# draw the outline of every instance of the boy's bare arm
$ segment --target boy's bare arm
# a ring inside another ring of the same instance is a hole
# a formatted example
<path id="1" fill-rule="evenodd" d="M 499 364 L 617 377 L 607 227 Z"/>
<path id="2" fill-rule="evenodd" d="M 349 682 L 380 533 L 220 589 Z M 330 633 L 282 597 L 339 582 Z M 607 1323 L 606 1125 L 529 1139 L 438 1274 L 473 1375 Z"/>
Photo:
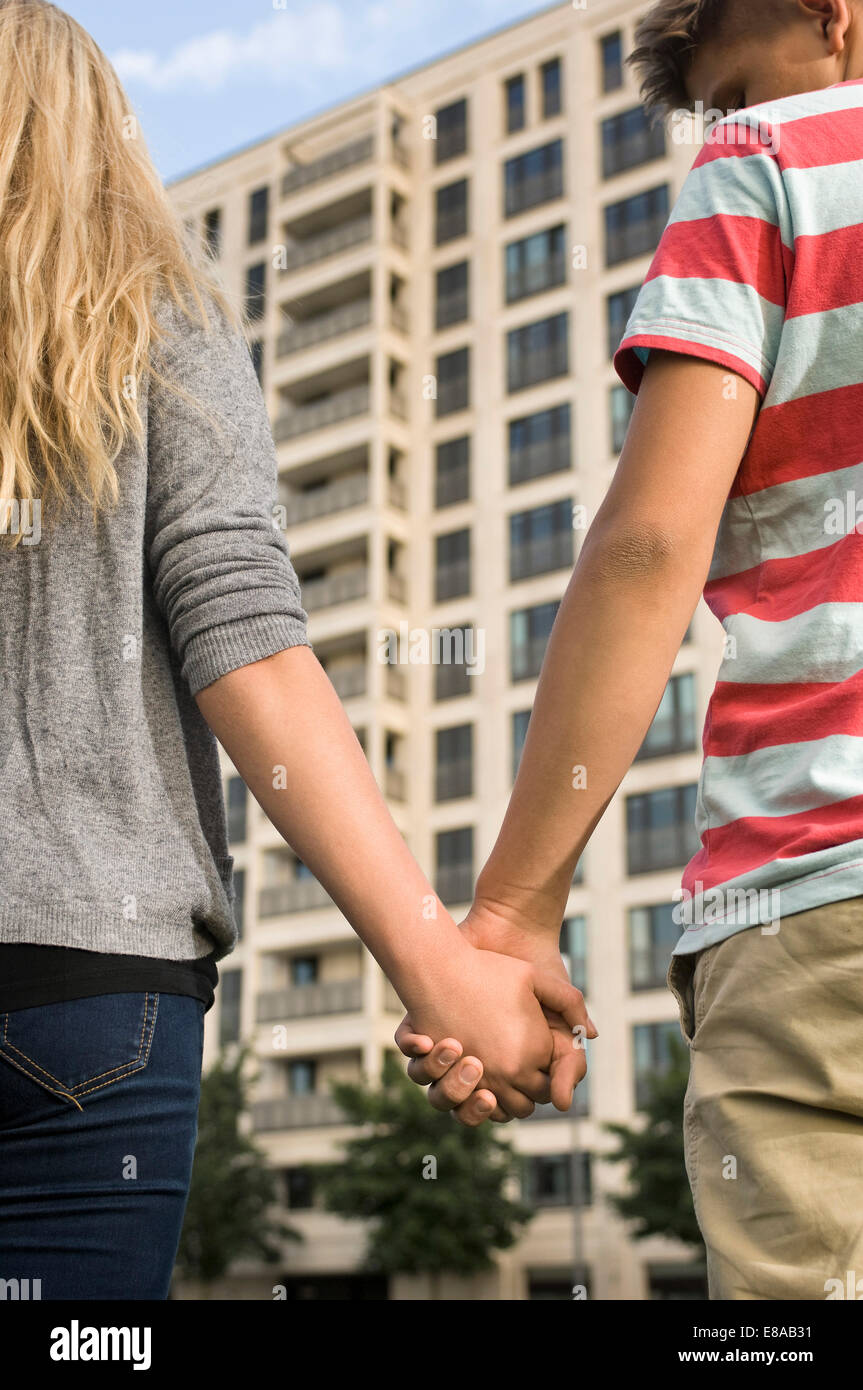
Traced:
<path id="1" fill-rule="evenodd" d="M 549 640 L 518 775 L 500 834 L 478 881 L 476 911 L 517 918 L 519 925 L 547 936 L 555 948 L 575 865 L 592 831 L 634 759 L 661 700 L 676 655 L 708 573 L 721 514 L 761 404 L 755 387 L 722 366 L 671 352 L 651 351 L 616 476 L 588 533 Z"/>

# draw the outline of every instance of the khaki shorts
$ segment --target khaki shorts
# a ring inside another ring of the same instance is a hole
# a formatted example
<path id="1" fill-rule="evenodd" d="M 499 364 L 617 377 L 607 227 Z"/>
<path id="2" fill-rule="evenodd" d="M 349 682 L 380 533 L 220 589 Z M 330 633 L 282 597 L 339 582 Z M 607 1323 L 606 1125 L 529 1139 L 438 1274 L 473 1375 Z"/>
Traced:
<path id="1" fill-rule="evenodd" d="M 863 896 L 784 917 L 775 935 L 753 926 L 695 955 L 673 957 L 667 981 L 679 1004 L 682 1033 L 690 1047 L 690 1076 L 684 1107 L 685 1158 L 698 1221 L 706 1244 L 710 1299 L 785 1300 L 863 1299 Z"/>

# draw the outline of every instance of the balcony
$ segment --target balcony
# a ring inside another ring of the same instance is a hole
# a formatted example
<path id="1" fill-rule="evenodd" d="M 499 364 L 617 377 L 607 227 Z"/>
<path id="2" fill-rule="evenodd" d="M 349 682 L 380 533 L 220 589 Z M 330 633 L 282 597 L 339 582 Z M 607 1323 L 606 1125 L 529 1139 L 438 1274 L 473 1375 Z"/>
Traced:
<path id="1" fill-rule="evenodd" d="M 407 490 L 404 482 L 397 478 L 391 477 L 388 480 L 388 500 L 390 505 L 399 510 L 407 510 Z"/>
<path id="2" fill-rule="evenodd" d="M 393 571 L 389 571 L 387 575 L 387 593 L 389 598 L 398 603 L 403 604 L 407 602 L 407 579 L 404 574 Z"/>
<path id="3" fill-rule="evenodd" d="M 571 465 L 571 442 L 569 433 L 561 433 L 544 440 L 511 450 L 509 458 L 509 483 L 514 486 L 540 477 L 569 469 Z"/>
<path id="4" fill-rule="evenodd" d="M 253 1128 L 259 1132 L 309 1128 L 337 1125 L 346 1123 L 344 1114 L 334 1099 L 327 1094 L 313 1094 L 290 1096 L 254 1103 L 251 1108 Z"/>
<path id="5" fill-rule="evenodd" d="M 385 686 L 385 693 L 390 698 L 403 702 L 407 699 L 407 679 L 405 671 L 399 666 L 388 663 L 386 667 Z"/>
<path id="6" fill-rule="evenodd" d="M 367 688 L 367 672 L 365 662 L 350 666 L 346 665 L 327 673 L 334 688 L 340 699 L 344 700 L 365 695 Z"/>
<path id="7" fill-rule="evenodd" d="M 368 215 L 353 219 L 327 231 L 298 242 L 288 248 L 282 273 L 286 274 L 320 262 L 347 250 L 371 241 L 373 233 L 373 218 Z"/>
<path id="8" fill-rule="evenodd" d="M 272 431 L 276 442 L 283 442 L 370 412 L 370 386 L 365 383 L 331 395 L 321 400 L 298 406 L 276 417 Z"/>
<path id="9" fill-rule="evenodd" d="M 374 155 L 374 137 L 370 135 L 345 145 L 330 153 L 303 165 L 299 164 L 284 175 L 281 184 L 281 195 L 285 197 L 309 186 L 327 179 L 350 168 L 370 162 Z"/>
<path id="10" fill-rule="evenodd" d="M 573 532 L 571 528 L 565 531 L 560 531 L 547 536 L 526 541 L 513 547 L 510 556 L 510 581 L 516 582 L 530 577 L 547 573 L 563 568 L 571 568 L 574 562 Z"/>
<path id="11" fill-rule="evenodd" d="M 289 494 L 284 502 L 287 524 L 291 526 L 366 504 L 369 496 L 369 481 L 367 473 L 347 476 L 308 491 Z"/>
<path id="12" fill-rule="evenodd" d="M 260 890 L 258 901 L 258 913 L 260 917 L 272 917 L 331 905 L 331 899 L 321 884 L 315 878 L 306 877 L 296 879 L 287 883 L 274 885 Z"/>
<path id="13" fill-rule="evenodd" d="M 408 417 L 408 410 L 407 399 L 403 392 L 396 388 L 390 390 L 389 403 L 390 412 L 394 417 L 403 421 L 407 421 Z"/>
<path id="14" fill-rule="evenodd" d="M 409 317 L 407 309 L 404 305 L 397 303 L 391 303 L 390 320 L 391 325 L 395 330 L 404 334 L 408 334 L 409 330 Z"/>
<path id="15" fill-rule="evenodd" d="M 302 350 L 311 348 L 325 342 L 358 330 L 369 325 L 372 319 L 372 305 L 370 299 L 363 299 L 315 316 L 305 321 L 298 322 L 277 337 L 276 354 L 280 359 Z"/>
<path id="16" fill-rule="evenodd" d="M 256 1004 L 256 1020 L 260 1024 L 335 1014 L 356 1012 L 362 1010 L 362 977 L 324 982 L 258 994 Z"/>
<path id="17" fill-rule="evenodd" d="M 303 608 L 308 612 L 314 611 L 366 597 L 368 593 L 368 569 L 364 566 L 344 572 L 313 579 L 305 583 L 301 582 Z"/>

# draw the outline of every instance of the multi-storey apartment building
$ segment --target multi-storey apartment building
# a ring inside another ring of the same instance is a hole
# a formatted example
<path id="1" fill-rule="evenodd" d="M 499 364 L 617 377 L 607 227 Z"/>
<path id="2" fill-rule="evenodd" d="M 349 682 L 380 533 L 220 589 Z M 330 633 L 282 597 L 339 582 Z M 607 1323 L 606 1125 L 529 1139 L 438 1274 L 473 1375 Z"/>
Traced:
<path id="1" fill-rule="evenodd" d="M 696 146 L 647 125 L 624 60 L 642 3 L 595 0 L 588 7 L 560 4 L 180 179 L 171 189 L 182 215 L 207 238 L 229 287 L 243 296 L 280 460 L 280 504 L 317 651 L 348 711 L 399 826 L 456 916 L 468 905 L 475 876 L 493 842 L 514 776 L 547 636 L 584 534 L 613 476 L 632 404 L 610 359 Z M 607 1161 L 607 1122 L 632 1119 L 679 1026 L 663 977 L 676 930 L 670 912 L 683 865 L 697 846 L 693 822 L 700 728 L 719 658 L 721 631 L 703 605 L 695 616 L 653 727 L 576 871 L 563 929 L 564 949 L 602 1032 L 571 1117 L 547 1108 L 505 1130 L 527 1157 L 527 1194 L 538 1210 L 523 1239 L 488 1278 L 450 1287 L 448 1297 L 567 1298 L 578 1281 L 600 1300 L 702 1295 L 684 1249 L 661 1239 L 634 1243 L 605 1200 L 623 1178 Z M 218 1002 L 208 1021 L 207 1055 L 240 1036 L 251 1041 L 261 1069 L 250 1124 L 282 1178 L 289 1217 L 307 1241 L 286 1247 L 281 1279 L 296 1297 L 387 1296 L 358 1272 L 363 1233 L 316 1206 L 307 1165 L 332 1158 L 347 1131 L 328 1090 L 331 1078 L 377 1077 L 402 1009 L 336 907 L 276 834 L 226 760 L 224 764 L 242 939 L 223 967 Z M 482 674 L 458 664 L 384 664 L 377 658 L 383 632 L 461 628 L 484 641 Z M 275 1276 L 249 1267 L 230 1281 L 234 1296 L 265 1296 Z M 426 1298 L 422 1279 L 393 1280 L 392 1297 Z"/>

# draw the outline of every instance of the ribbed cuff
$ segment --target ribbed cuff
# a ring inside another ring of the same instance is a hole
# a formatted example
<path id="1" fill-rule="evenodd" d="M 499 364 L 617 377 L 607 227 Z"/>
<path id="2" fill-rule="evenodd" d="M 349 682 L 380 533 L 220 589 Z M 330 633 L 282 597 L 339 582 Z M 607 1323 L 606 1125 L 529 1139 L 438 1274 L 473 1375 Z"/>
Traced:
<path id="1" fill-rule="evenodd" d="M 297 645 L 311 646 L 305 621 L 293 616 L 275 613 L 240 619 L 211 628 L 191 639 L 185 649 L 182 671 L 193 695 L 231 671 L 253 663 Z"/>

